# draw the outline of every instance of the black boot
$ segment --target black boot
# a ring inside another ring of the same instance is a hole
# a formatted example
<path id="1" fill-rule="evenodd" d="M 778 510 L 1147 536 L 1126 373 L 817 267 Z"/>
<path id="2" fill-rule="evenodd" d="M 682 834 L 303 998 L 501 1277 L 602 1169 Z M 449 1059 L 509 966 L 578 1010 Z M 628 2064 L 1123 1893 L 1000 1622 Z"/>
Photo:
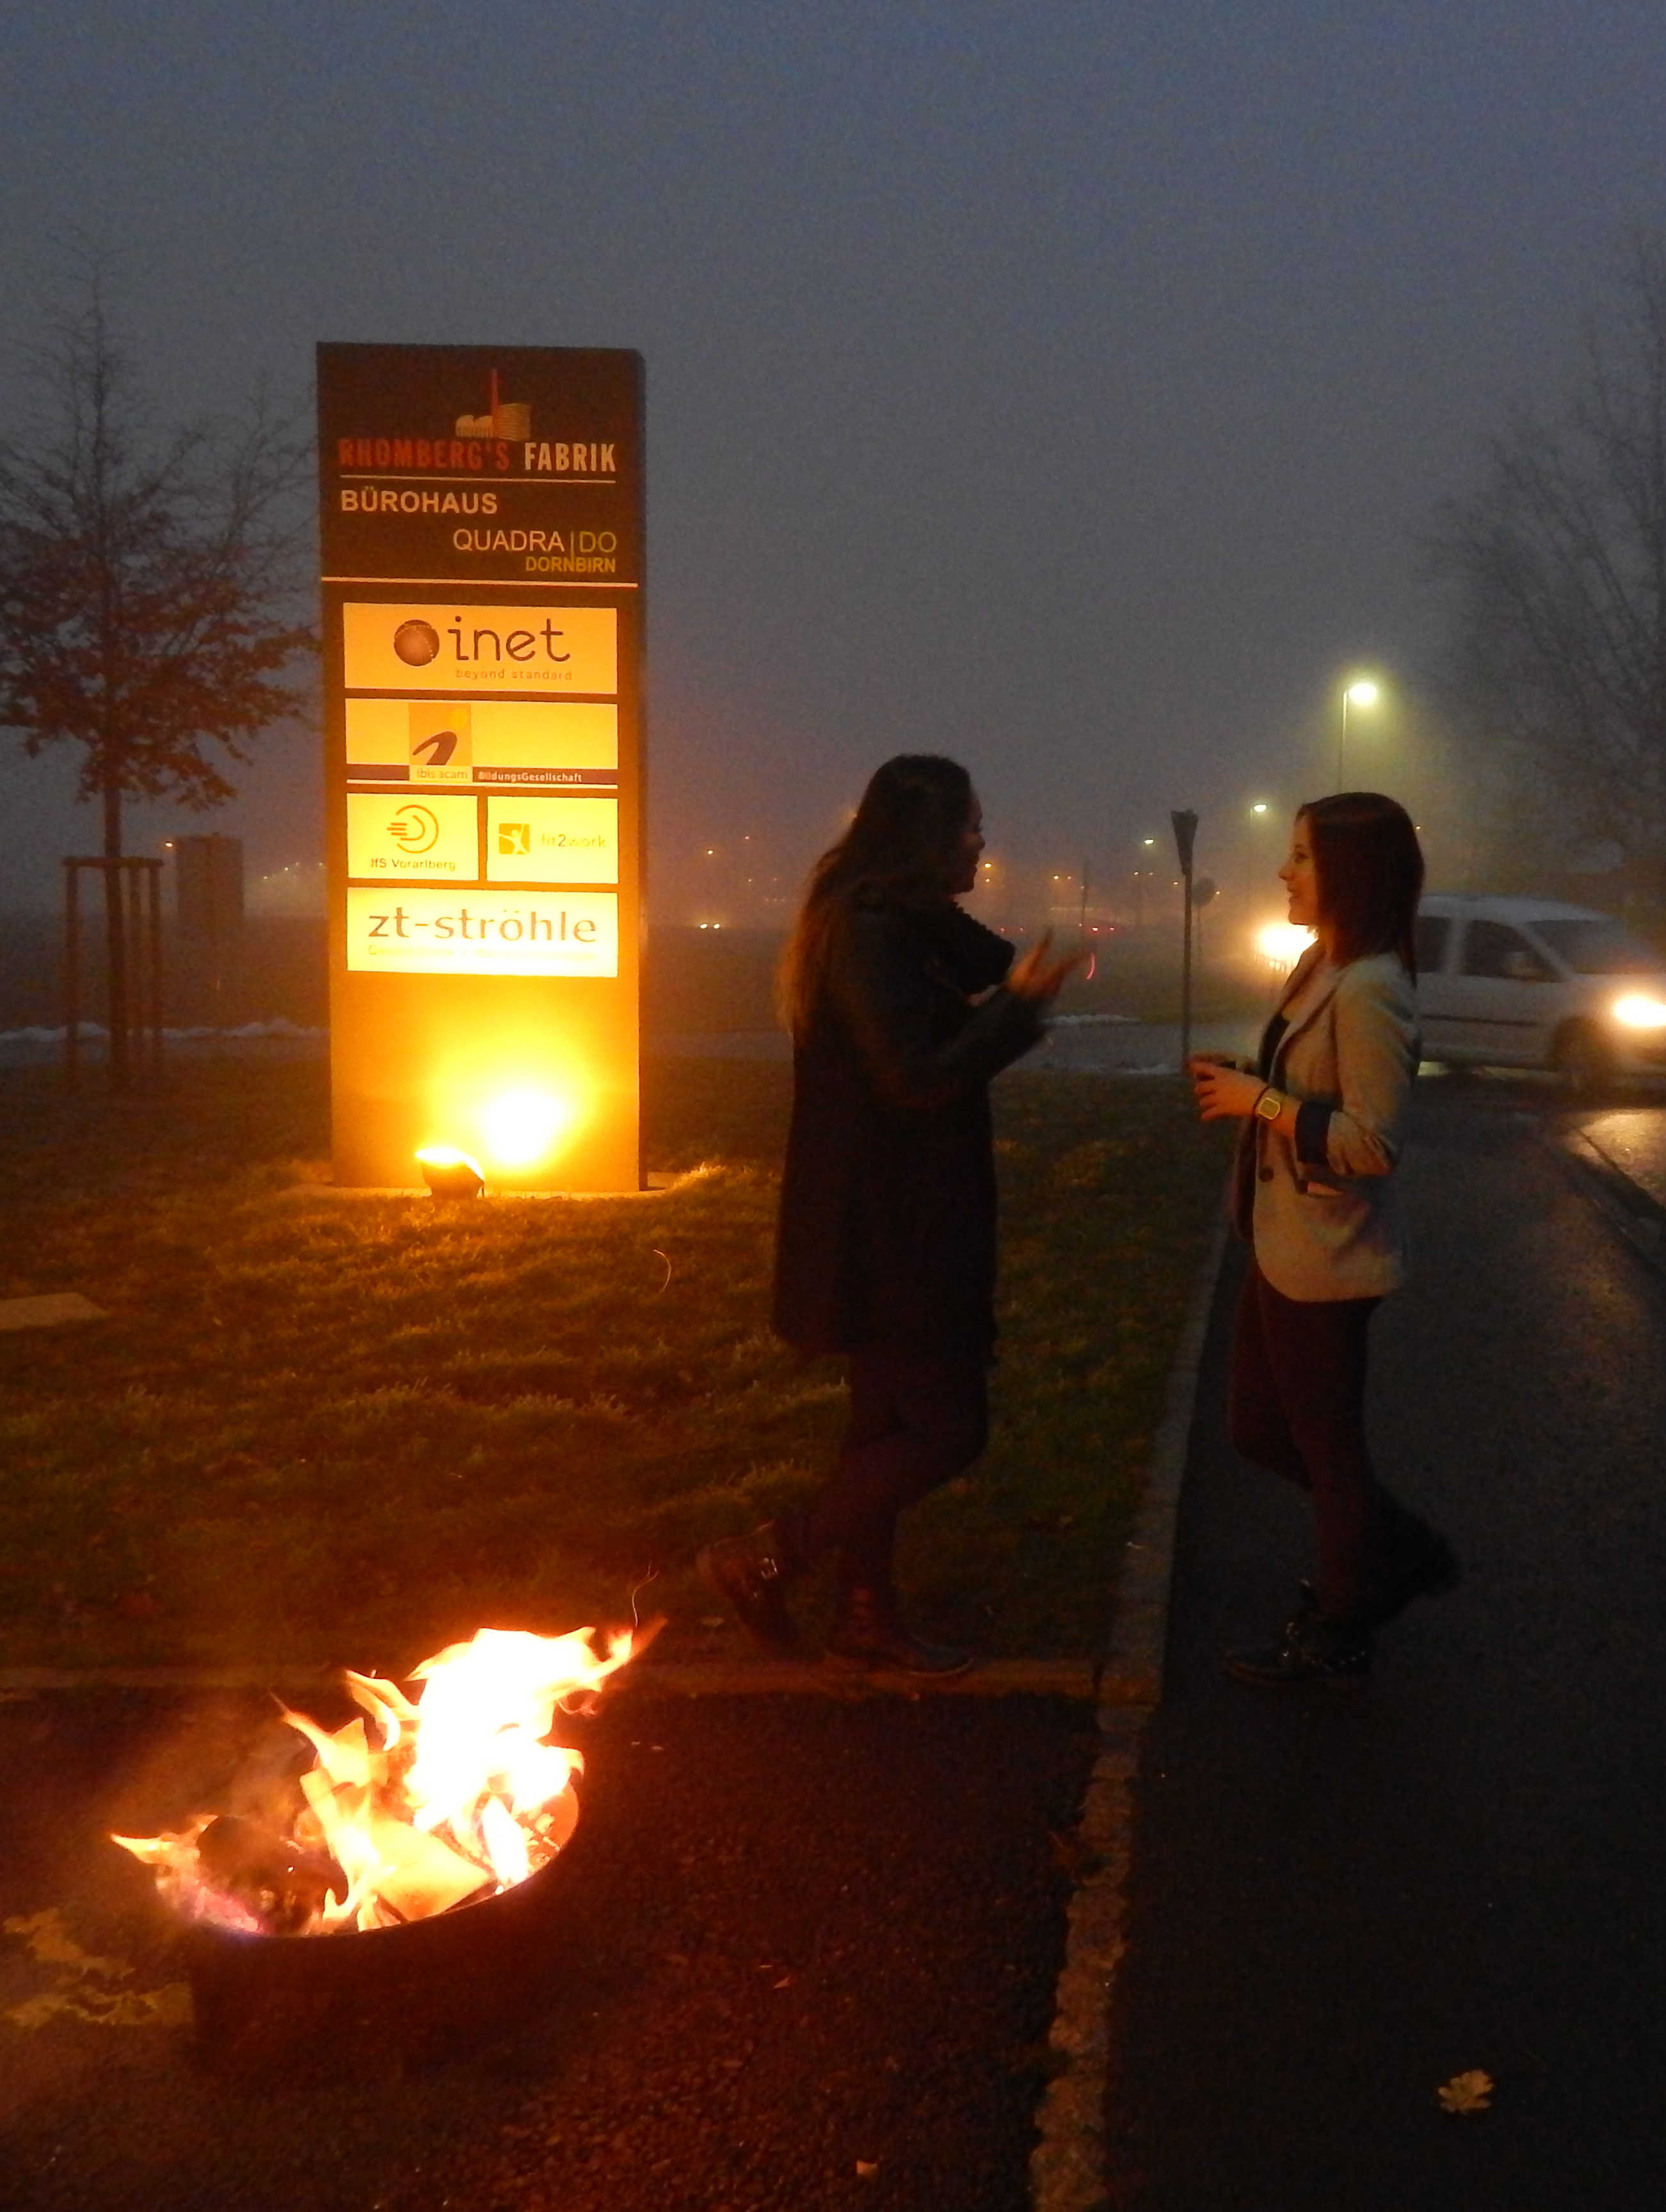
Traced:
<path id="1" fill-rule="evenodd" d="M 842 1592 L 837 1619 L 826 1643 L 828 1656 L 843 1663 L 873 1669 L 888 1669 L 923 1676 L 948 1676 L 964 1672 L 971 1664 L 971 1655 L 952 1647 L 933 1644 L 915 1637 L 900 1623 L 888 1593 L 855 1587 Z"/>
<path id="2" fill-rule="evenodd" d="M 1224 1669 L 1237 1679 L 1263 1686 L 1281 1687 L 1316 1681 L 1336 1686 L 1359 1686 L 1368 1675 L 1372 1656 L 1370 1632 L 1356 1620 L 1335 1619 L 1316 1612 L 1298 1612 L 1286 1625 L 1280 1640 L 1268 1646 L 1229 1652 L 1223 1658 Z"/>
<path id="3" fill-rule="evenodd" d="M 770 1656 L 788 1657 L 800 1653 L 803 1641 L 786 1603 L 786 1585 L 803 1570 L 793 1546 L 780 1523 L 770 1522 L 747 1535 L 718 1540 L 696 1553 L 696 1566 L 708 1590 L 731 1610 L 760 1649 Z"/>
<path id="4" fill-rule="evenodd" d="M 1364 1614 L 1371 1628 L 1384 1625 L 1419 1597 L 1439 1595 L 1454 1589 L 1462 1580 L 1462 1566 L 1449 1540 L 1390 1496 L 1383 1495 L 1379 1503 L 1380 1562 L 1369 1577 Z"/>

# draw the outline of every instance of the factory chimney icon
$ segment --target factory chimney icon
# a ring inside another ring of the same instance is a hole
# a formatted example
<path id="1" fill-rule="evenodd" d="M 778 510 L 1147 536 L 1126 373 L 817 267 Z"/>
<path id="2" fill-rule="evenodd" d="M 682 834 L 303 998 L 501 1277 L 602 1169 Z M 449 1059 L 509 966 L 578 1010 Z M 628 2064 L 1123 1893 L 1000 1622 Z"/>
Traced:
<path id="1" fill-rule="evenodd" d="M 463 415 L 456 420 L 455 434 L 460 437 L 526 441 L 531 438 L 532 414 L 530 404 L 500 400 L 498 372 L 494 368 L 489 374 L 489 410 L 483 416 Z"/>

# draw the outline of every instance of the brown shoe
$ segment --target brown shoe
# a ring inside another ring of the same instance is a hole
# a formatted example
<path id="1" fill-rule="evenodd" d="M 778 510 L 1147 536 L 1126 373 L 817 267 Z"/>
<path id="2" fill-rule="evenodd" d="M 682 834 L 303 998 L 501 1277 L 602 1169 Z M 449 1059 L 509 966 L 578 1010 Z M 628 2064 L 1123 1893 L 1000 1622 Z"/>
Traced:
<path id="1" fill-rule="evenodd" d="M 732 1612 L 761 1650 L 771 1656 L 791 1657 L 803 1650 L 800 1632 L 786 1604 L 785 1589 L 798 1570 L 775 1523 L 767 1523 L 749 1535 L 721 1539 L 696 1553 L 696 1566 L 707 1588 Z"/>
<path id="2" fill-rule="evenodd" d="M 1373 1650 L 1369 1632 L 1353 1622 L 1333 1620 L 1316 1613 L 1298 1613 L 1287 1622 L 1279 1642 L 1264 1648 L 1234 1650 L 1223 1656 L 1223 1667 L 1234 1678 L 1261 1686 L 1280 1688 L 1317 1682 L 1337 1687 L 1360 1687 L 1369 1675 Z"/>
<path id="3" fill-rule="evenodd" d="M 859 1589 L 848 1591 L 842 1599 L 838 1619 L 826 1642 L 827 1656 L 842 1664 L 875 1670 L 888 1670 L 922 1676 L 948 1677 L 963 1673 L 973 1664 L 969 1652 L 917 1638 L 903 1626 L 888 1599 L 873 1591 Z"/>

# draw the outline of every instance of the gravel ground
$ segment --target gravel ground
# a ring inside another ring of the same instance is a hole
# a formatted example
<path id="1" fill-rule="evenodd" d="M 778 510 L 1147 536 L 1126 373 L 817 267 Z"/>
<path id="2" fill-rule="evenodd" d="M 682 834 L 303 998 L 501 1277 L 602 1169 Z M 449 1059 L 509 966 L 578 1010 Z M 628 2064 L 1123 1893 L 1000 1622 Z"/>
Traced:
<path id="1" fill-rule="evenodd" d="M 131 1964 L 126 1978 L 29 1952 L 26 1930 L 0 1944 L 0 2196 L 17 2209 L 408 2212 L 466 2203 L 472 2212 L 825 2211 L 1022 2212 L 1062 1935 L 1066 1854 L 1050 1839 L 1071 1826 L 1092 1750 L 1091 1708 L 1045 1700 L 745 1698 L 619 1704 L 590 1727 L 581 1828 L 563 1862 L 550 1939 L 559 1948 L 549 2008 L 483 2047 L 437 2057 L 410 2019 L 388 2018 L 347 2050 L 319 2049 L 315 2079 L 216 2071 L 181 2026 L 99 2026 L 78 2015 L 114 1993 L 178 1983 L 179 1961 L 154 1925 L 143 1871 L 98 1839 L 110 1825 L 155 1826 L 179 1809 L 167 1794 L 190 1765 L 208 1769 L 259 1721 L 259 1703 L 85 1693 L 0 1707 L 0 1759 L 32 1782 L 0 1807 L 0 1906 L 15 1918 L 53 1907 L 84 1952 Z"/>

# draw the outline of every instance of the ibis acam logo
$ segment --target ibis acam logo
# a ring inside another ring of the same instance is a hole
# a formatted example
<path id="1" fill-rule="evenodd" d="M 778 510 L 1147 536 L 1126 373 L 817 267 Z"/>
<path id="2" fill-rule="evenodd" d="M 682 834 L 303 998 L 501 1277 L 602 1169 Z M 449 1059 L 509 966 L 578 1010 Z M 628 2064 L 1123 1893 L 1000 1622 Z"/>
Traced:
<path id="1" fill-rule="evenodd" d="M 617 689 L 617 613 L 613 608 L 512 605 L 371 603 L 349 602 L 344 605 L 344 683 L 349 691 L 442 692 L 465 699 L 474 694 L 574 695 L 611 699 Z"/>

